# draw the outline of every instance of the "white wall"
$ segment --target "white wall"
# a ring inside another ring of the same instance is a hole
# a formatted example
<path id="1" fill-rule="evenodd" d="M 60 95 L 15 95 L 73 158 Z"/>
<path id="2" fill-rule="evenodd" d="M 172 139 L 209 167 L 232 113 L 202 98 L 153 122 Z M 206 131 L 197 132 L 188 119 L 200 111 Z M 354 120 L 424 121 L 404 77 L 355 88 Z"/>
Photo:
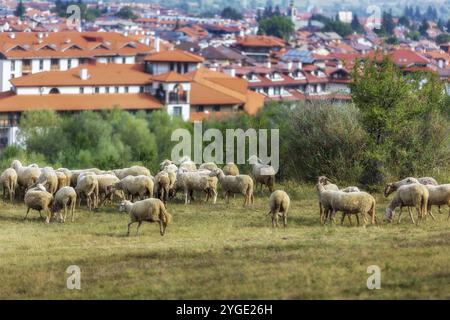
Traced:
<path id="1" fill-rule="evenodd" d="M 16 89 L 17 94 L 22 95 L 41 95 L 41 94 L 45 95 L 49 94 L 51 89 L 58 88 L 60 94 L 80 94 L 80 86 L 61 86 L 59 87 L 20 87 Z M 84 86 L 84 94 L 95 94 L 95 86 Z M 128 86 L 128 93 L 140 93 L 140 86 Z M 106 86 L 99 86 L 99 94 L 106 94 Z M 125 86 L 119 86 L 119 93 L 125 93 Z M 109 86 L 110 90 L 109 93 L 115 93 L 115 86 Z"/>
<path id="2" fill-rule="evenodd" d="M 184 121 L 188 121 L 190 116 L 190 105 L 188 104 L 176 104 L 172 105 L 167 105 L 167 111 L 169 115 L 173 115 L 174 113 L 174 107 L 180 107 L 182 108 L 182 112 L 181 116 Z"/>

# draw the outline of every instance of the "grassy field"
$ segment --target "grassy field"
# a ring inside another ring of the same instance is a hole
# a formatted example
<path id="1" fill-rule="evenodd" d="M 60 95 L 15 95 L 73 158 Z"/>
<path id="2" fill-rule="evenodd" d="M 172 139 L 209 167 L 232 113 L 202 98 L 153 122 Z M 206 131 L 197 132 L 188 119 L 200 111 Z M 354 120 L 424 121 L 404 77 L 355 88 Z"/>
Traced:
<path id="1" fill-rule="evenodd" d="M 406 214 L 401 224 L 382 224 L 365 228 L 346 225 L 319 226 L 316 196 L 311 186 L 299 187 L 285 187 L 292 199 L 287 229 L 272 230 L 268 212 L 267 195 L 256 194 L 254 207 L 245 210 L 242 206 L 243 198 L 238 196 L 228 206 L 220 196 L 216 205 L 206 204 L 199 202 L 186 206 L 180 203 L 169 203 L 168 207 L 174 218 L 164 237 L 160 236 L 157 224 L 144 224 L 137 237 L 134 229 L 130 237 L 125 237 L 128 215 L 119 213 L 114 206 L 91 213 L 78 209 L 76 222 L 43 224 L 37 212 L 31 212 L 27 221 L 22 221 L 26 210 L 23 205 L 0 204 L 0 299 L 30 298 L 83 299 L 120 299 L 125 298 L 140 299 L 345 299 L 450 298 L 450 224 L 447 220 L 447 208 L 444 214 L 435 213 L 437 221 L 428 220 L 418 227 L 411 224 Z M 78 265 L 81 269 L 81 290 L 67 290 L 66 285 L 68 265 Z M 367 267 L 371 265 L 379 265 L 381 273 L 381 290 L 367 290 Z M 379 195 L 377 213 L 381 222 L 387 201 Z"/>

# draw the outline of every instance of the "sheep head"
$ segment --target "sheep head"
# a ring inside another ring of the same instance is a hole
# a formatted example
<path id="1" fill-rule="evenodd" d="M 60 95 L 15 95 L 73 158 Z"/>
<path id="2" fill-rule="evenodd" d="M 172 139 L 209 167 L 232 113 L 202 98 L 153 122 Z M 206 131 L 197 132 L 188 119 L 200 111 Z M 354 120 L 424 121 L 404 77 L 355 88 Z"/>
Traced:
<path id="1" fill-rule="evenodd" d="M 392 219 L 394 215 L 394 211 L 390 208 L 386 208 L 385 213 L 384 220 L 388 222 L 392 222 Z"/>
<path id="2" fill-rule="evenodd" d="M 384 196 L 387 197 L 393 192 L 396 190 L 395 185 L 392 183 L 388 183 L 385 188 L 384 192 Z"/>
<path id="3" fill-rule="evenodd" d="M 131 204 L 131 202 L 127 200 L 123 200 L 119 205 L 118 208 L 120 213 L 121 212 L 126 212 L 127 210 L 127 206 Z"/>

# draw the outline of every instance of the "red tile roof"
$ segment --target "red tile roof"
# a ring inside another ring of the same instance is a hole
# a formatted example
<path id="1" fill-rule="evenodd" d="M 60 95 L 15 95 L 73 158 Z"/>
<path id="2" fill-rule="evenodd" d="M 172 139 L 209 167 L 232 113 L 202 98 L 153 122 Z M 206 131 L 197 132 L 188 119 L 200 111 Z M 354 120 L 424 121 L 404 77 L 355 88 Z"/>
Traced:
<path id="1" fill-rule="evenodd" d="M 273 36 L 262 36 L 264 35 L 258 36 L 260 35 L 250 36 L 251 35 L 243 37 L 238 37 L 236 43 L 237 45 L 253 47 L 283 47 L 286 45 L 285 44 L 284 40 Z"/>
<path id="2" fill-rule="evenodd" d="M 160 62 L 189 62 L 196 63 L 203 62 L 204 58 L 200 56 L 182 50 L 176 49 L 166 51 L 154 53 L 149 55 L 144 58 L 145 61 Z"/>

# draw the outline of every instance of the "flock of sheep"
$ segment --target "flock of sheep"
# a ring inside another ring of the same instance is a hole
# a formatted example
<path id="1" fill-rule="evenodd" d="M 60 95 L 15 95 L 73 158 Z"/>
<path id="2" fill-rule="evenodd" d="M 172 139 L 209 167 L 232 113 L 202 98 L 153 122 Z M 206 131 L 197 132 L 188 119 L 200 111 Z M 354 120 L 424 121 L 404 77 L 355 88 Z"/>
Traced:
<path id="1" fill-rule="evenodd" d="M 147 168 L 141 166 L 105 171 L 95 168 L 79 170 L 71 170 L 64 168 L 54 169 L 50 167 L 41 168 L 34 164 L 24 166 L 17 159 L 0 176 L 4 201 L 9 195 L 9 200 L 22 199 L 27 207 L 26 218 L 31 209 L 46 213 L 45 222 L 49 223 L 53 218 L 65 223 L 69 211 L 73 223 L 75 207 L 80 206 L 82 201 L 86 203 L 87 208 L 91 210 L 120 199 L 119 211 L 129 213 L 128 234 L 133 223 L 138 223 L 137 232 L 143 221 L 159 223 L 161 236 L 165 234 L 166 227 L 173 219 L 166 207 L 168 201 L 176 196 L 177 192 L 183 192 L 185 205 L 193 200 L 194 191 L 202 193 L 207 201 L 211 200 L 215 205 L 217 198 L 219 184 L 228 204 L 230 195 L 241 194 L 244 198 L 244 206 L 254 204 L 254 191 L 258 184 L 267 186 L 270 192 L 269 204 L 273 227 L 278 227 L 278 221 L 281 216 L 285 228 L 287 224 L 287 215 L 290 204 L 289 196 L 282 190 L 274 190 L 275 172 L 274 168 L 261 162 L 257 157 L 253 156 L 249 159 L 252 166 L 252 175 L 240 174 L 237 166 L 231 162 L 220 168 L 214 163 L 203 163 L 197 168 L 196 164 L 187 157 L 181 159 L 178 166 L 167 159 L 160 164 L 160 171 L 153 177 Z M 410 207 L 417 208 L 418 222 L 429 214 L 434 218 L 431 212 L 431 206 L 450 205 L 450 184 L 440 185 L 432 178 L 423 178 L 417 179 L 412 177 L 386 185 L 385 196 L 396 191 L 394 198 L 386 210 L 385 219 L 391 221 L 396 208 L 400 207 L 399 222 L 400 222 L 402 207 L 408 207 L 411 220 L 415 223 Z M 351 223 L 351 215 L 355 215 L 359 226 L 359 213 L 363 216 L 364 226 L 367 222 L 367 215 L 371 216 L 371 222 L 376 223 L 376 202 L 373 196 L 354 187 L 348 187 L 341 190 L 326 177 L 320 176 L 316 185 L 319 201 L 321 223 L 334 219 L 336 212 L 343 212 L 341 225 L 346 215 Z"/>
<path id="2" fill-rule="evenodd" d="M 417 178 L 409 177 L 402 180 L 392 183 L 387 184 L 383 196 L 388 197 L 391 193 L 396 192 L 392 200 L 386 209 L 384 217 L 386 221 L 391 222 L 396 208 L 400 207 L 400 212 L 398 218 L 400 224 L 403 207 L 407 207 L 413 224 L 419 224 L 422 219 L 426 218 L 429 213 L 434 221 L 435 218 L 431 210 L 432 205 L 438 206 L 440 211 L 442 206 L 447 205 L 449 209 L 448 219 L 450 219 L 450 184 L 439 185 L 435 179 L 430 177 Z M 360 191 L 357 187 L 348 187 L 341 190 L 326 177 L 320 176 L 316 185 L 316 189 L 318 194 L 320 211 L 320 219 L 323 224 L 327 220 L 333 219 L 337 211 L 342 211 L 341 225 L 347 215 L 351 224 L 350 215 L 355 214 L 359 226 L 359 214 L 363 215 L 364 225 L 366 225 L 368 214 L 371 218 L 371 224 L 377 223 L 376 212 L 376 202 L 373 196 L 365 192 Z M 417 223 L 414 219 L 411 208 L 416 208 L 417 214 Z"/>

